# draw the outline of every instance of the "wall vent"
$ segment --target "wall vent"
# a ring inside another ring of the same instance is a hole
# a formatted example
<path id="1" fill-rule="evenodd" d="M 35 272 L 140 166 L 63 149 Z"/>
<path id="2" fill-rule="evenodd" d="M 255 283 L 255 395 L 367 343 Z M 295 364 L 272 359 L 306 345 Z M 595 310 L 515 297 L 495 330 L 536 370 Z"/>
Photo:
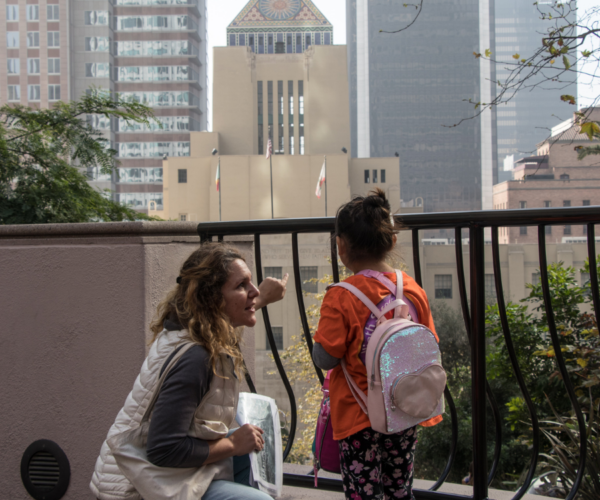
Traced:
<path id="1" fill-rule="evenodd" d="M 38 440 L 30 445 L 23 455 L 21 462 L 21 479 L 28 493 L 36 500 L 60 500 L 65 494 L 69 485 L 70 477 L 70 465 L 65 453 L 57 444 L 49 440 Z"/>

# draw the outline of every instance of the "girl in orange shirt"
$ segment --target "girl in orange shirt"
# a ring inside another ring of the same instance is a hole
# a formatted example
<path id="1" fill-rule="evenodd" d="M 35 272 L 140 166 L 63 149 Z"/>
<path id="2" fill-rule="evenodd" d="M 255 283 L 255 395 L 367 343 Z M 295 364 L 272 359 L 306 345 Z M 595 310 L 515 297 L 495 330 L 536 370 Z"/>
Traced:
<path id="1" fill-rule="evenodd" d="M 323 369 L 331 370 L 330 391 L 331 419 L 334 437 L 339 442 L 342 477 L 346 499 L 412 499 L 413 460 L 417 439 L 416 426 L 396 434 L 387 435 L 375 432 L 372 428 L 368 417 L 359 406 L 351 392 L 340 365 L 340 359 L 345 358 L 348 372 L 364 393 L 369 391 L 364 357 L 367 343 L 376 321 L 370 310 L 356 297 L 342 288 L 334 287 L 328 291 L 322 303 L 320 319 L 316 335 L 313 355 L 316 365 Z M 355 274 L 345 280 L 358 288 L 381 309 L 395 298 L 377 277 L 384 277 L 396 284 L 396 271 L 384 261 L 396 244 L 396 237 L 390 205 L 382 189 L 377 189 L 366 197 L 358 197 L 341 207 L 337 213 L 335 230 L 339 256 L 343 264 Z M 412 320 L 426 326 L 435 334 L 434 327 L 426 294 L 411 277 L 403 273 L 404 286 L 402 299 L 408 303 Z M 441 416 L 421 424 L 427 426 L 438 424 Z"/>

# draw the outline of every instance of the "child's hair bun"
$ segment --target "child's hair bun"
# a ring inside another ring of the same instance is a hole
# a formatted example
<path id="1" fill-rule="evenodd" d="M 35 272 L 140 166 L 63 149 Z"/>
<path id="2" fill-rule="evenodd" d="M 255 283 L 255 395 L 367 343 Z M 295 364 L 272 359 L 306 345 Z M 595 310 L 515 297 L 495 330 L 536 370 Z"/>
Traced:
<path id="1" fill-rule="evenodd" d="M 385 192 L 379 188 L 376 188 L 370 195 L 364 198 L 363 203 L 363 208 L 367 216 L 372 222 L 378 226 L 381 224 L 381 221 L 389 219 L 391 207 L 389 202 L 386 197 Z"/>

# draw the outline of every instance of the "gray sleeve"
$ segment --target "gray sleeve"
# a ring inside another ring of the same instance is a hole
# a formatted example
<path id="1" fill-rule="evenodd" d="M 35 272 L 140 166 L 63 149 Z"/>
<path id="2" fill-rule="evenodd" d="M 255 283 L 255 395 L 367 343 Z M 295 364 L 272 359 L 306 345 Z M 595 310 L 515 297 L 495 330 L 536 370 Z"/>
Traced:
<path id="1" fill-rule="evenodd" d="M 195 412 L 204 396 L 208 392 L 212 376 L 212 371 L 208 353 L 202 346 L 198 345 L 191 348 L 183 355 L 167 376 L 164 382 L 152 413 L 147 444 L 147 456 L 149 461 L 155 465 L 163 467 L 182 468 L 199 467 L 203 465 L 209 454 L 208 442 L 187 435 Z"/>
<path id="2" fill-rule="evenodd" d="M 316 342 L 313 347 L 313 359 L 316 365 L 320 368 L 324 370 L 330 370 L 336 367 L 340 362 L 340 358 L 337 358 L 328 354 L 320 343 Z"/>

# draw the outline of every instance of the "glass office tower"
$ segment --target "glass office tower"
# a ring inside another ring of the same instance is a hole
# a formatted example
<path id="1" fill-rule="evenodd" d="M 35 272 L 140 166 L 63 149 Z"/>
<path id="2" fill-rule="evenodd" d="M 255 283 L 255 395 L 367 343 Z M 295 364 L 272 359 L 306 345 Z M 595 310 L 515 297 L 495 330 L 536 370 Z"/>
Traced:
<path id="1" fill-rule="evenodd" d="M 501 166 L 506 156 L 513 155 L 515 161 L 535 153 L 536 144 L 546 139 L 550 134 L 550 128 L 571 117 L 575 107 L 561 101 L 559 95 L 568 94 L 577 96 L 577 83 L 567 86 L 549 83 L 544 83 L 543 88 L 527 89 L 519 93 L 507 104 L 499 106 L 497 111 L 498 151 L 498 164 Z M 496 49 L 496 72 L 498 80 L 505 82 L 510 72 L 510 66 L 506 63 L 514 63 L 513 54 L 519 53 L 523 58 L 528 58 L 541 46 L 542 34 L 555 23 L 542 20 L 540 12 L 533 3 L 520 0 L 502 0 L 495 3 Z M 539 9 L 549 9 L 540 2 Z M 536 79 L 527 84 L 536 84 Z"/>
<path id="2" fill-rule="evenodd" d="M 453 127 L 459 120 L 473 116 L 474 108 L 467 100 L 490 102 L 492 89 L 493 70 L 492 65 L 474 57 L 473 53 L 493 47 L 493 0 L 429 0 L 424 2 L 422 11 L 415 23 L 404 31 L 393 34 L 380 32 L 397 30 L 408 25 L 418 12 L 414 6 L 403 7 L 403 3 L 386 0 L 347 0 L 347 33 L 352 131 L 352 154 L 356 157 L 388 157 L 399 153 L 401 198 L 405 204 L 423 205 L 426 212 L 491 209 L 491 188 L 496 176 L 495 127 L 492 111 Z"/>

